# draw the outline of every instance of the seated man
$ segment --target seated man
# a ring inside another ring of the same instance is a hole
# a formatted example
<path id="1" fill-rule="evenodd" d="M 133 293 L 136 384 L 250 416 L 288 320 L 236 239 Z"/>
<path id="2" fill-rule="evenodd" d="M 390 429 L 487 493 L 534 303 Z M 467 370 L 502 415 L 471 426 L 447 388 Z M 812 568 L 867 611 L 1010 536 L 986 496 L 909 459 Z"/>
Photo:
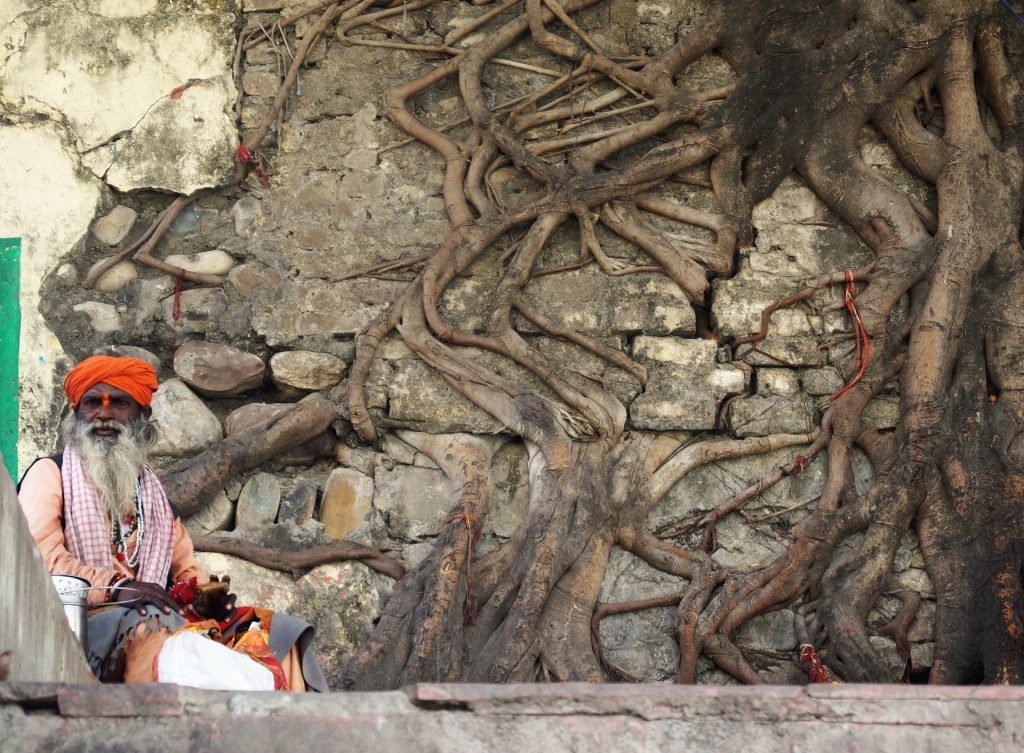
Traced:
<path id="1" fill-rule="evenodd" d="M 309 646 L 313 630 L 301 620 L 260 610 L 235 610 L 232 597 L 203 599 L 187 609 L 168 592 L 168 587 L 185 583 L 173 592 L 191 591 L 187 586 L 211 581 L 194 557 L 192 542 L 146 458 L 156 435 L 149 404 L 158 384 L 153 367 L 140 359 L 97 355 L 82 362 L 70 372 L 63 385 L 75 415 L 65 432 L 63 453 L 33 462 L 19 485 L 19 499 L 33 536 L 50 573 L 76 576 L 89 581 L 88 603 L 94 613 L 87 622 L 87 656 L 94 673 L 104 681 L 153 682 L 154 657 L 173 630 L 203 618 L 215 618 L 226 632 L 245 627 L 256 617 L 270 626 L 267 644 L 281 666 L 288 689 L 327 691 L 326 682 Z"/>

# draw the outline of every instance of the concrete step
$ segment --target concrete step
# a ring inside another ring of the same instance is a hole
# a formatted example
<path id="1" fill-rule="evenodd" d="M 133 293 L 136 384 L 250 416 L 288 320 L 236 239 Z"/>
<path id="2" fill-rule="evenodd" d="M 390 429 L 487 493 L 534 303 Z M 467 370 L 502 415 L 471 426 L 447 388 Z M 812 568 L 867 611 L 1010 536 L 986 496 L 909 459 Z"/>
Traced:
<path id="1" fill-rule="evenodd" d="M 421 684 L 396 692 L 313 694 L 214 692 L 167 685 L 108 686 L 0 683 L 0 749 L 7 753 L 87 750 L 91 753 L 144 750 L 244 753 L 323 750 L 494 753 L 585 751 L 689 751 L 739 753 L 836 753 L 851 751 L 1018 753 L 1024 748 L 1024 687 L 944 687 L 889 685 L 840 685 L 739 687 L 557 684 L 509 686 Z"/>

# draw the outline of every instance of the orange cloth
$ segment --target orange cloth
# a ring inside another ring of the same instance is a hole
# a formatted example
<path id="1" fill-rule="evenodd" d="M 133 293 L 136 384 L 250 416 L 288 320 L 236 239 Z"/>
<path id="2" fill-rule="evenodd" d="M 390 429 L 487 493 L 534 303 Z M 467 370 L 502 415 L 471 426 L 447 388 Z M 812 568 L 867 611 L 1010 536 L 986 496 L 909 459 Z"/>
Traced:
<path id="1" fill-rule="evenodd" d="M 98 383 L 103 383 L 124 391 L 144 407 L 149 406 L 158 385 L 156 374 L 152 366 L 142 360 L 128 357 L 94 356 L 84 360 L 71 370 L 64 382 L 64 389 L 73 408 L 77 408 L 80 401 L 85 392 Z"/>
<path id="2" fill-rule="evenodd" d="M 50 573 L 74 575 L 88 580 L 93 587 L 105 587 L 122 577 L 135 577 L 135 571 L 114 558 L 112 569 L 87 565 L 74 558 L 66 547 L 63 526 L 63 491 L 60 471 L 55 463 L 47 458 L 34 463 L 24 477 L 18 497 L 32 535 Z M 195 558 L 192 540 L 180 520 L 174 521 L 174 547 L 172 555 L 170 577 L 175 582 L 196 578 L 200 584 L 210 580 Z M 105 591 L 91 590 L 86 595 L 90 605 L 105 601 Z M 126 541 L 129 551 L 134 547 L 134 531 Z"/>

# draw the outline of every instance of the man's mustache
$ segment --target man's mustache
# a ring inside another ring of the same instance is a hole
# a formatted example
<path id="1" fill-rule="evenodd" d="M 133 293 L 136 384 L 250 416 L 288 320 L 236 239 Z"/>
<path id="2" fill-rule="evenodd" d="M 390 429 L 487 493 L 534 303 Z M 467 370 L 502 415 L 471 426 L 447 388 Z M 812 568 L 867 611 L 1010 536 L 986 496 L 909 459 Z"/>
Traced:
<path id="1" fill-rule="evenodd" d="M 120 432 L 126 428 L 115 420 L 94 420 L 94 421 L 86 423 L 86 428 L 91 432 L 101 429 L 111 429 Z"/>

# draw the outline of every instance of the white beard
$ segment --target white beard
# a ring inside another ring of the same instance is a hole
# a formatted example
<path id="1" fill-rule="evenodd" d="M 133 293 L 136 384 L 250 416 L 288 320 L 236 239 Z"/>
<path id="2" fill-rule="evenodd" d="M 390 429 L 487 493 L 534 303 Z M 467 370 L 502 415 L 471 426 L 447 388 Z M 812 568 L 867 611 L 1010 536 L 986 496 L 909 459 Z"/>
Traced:
<path id="1" fill-rule="evenodd" d="M 137 481 L 146 463 L 152 430 L 145 418 L 140 418 L 124 426 L 112 421 L 98 421 L 87 423 L 76 420 L 66 429 L 66 443 L 75 446 L 81 458 L 83 471 L 97 491 L 102 509 L 113 520 L 121 521 L 131 516 L 135 509 Z M 93 429 L 108 427 L 115 428 L 119 431 L 111 436 L 99 436 L 93 433 Z"/>

